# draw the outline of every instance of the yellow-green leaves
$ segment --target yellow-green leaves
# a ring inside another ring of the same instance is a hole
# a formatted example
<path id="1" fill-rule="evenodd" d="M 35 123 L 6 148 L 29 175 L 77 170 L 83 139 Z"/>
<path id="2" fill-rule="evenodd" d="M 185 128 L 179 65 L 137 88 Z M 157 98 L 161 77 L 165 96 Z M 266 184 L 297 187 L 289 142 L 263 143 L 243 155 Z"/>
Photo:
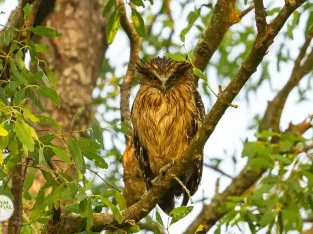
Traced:
<path id="1" fill-rule="evenodd" d="M 22 120 L 17 120 L 19 121 L 15 121 L 14 125 L 14 129 L 16 133 L 16 135 L 21 142 L 28 150 L 28 151 L 33 152 L 34 150 L 34 141 L 33 137 L 38 138 L 36 133 L 35 130 Z"/>
<path id="2" fill-rule="evenodd" d="M 131 8 L 132 10 L 132 15 L 131 17 L 135 28 L 137 32 L 140 37 L 144 37 L 145 35 L 145 27 L 144 22 L 142 17 L 137 11 L 135 8 Z"/>
<path id="3" fill-rule="evenodd" d="M 4 123 L 0 124 L 0 136 L 7 136 L 8 135 L 8 131 L 4 128 Z"/>
<path id="4" fill-rule="evenodd" d="M 176 54 L 166 53 L 164 55 L 169 58 L 170 58 L 175 61 L 180 61 L 184 62 L 184 61 L 188 62 L 186 60 L 186 56 L 180 54 Z"/>
<path id="5" fill-rule="evenodd" d="M 107 40 L 108 44 L 112 44 L 113 41 L 115 37 L 119 27 L 120 21 L 120 8 L 116 8 L 118 9 L 115 9 L 109 18 L 108 23 L 106 29 Z"/>

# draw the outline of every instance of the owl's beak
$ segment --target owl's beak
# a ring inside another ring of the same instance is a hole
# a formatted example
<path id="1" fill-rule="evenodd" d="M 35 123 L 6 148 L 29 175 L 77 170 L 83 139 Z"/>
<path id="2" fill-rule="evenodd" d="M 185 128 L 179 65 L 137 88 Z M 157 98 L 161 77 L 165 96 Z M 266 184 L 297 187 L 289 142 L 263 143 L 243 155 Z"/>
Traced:
<path id="1" fill-rule="evenodd" d="M 163 94 L 166 90 L 166 80 L 162 81 L 162 88 Z"/>

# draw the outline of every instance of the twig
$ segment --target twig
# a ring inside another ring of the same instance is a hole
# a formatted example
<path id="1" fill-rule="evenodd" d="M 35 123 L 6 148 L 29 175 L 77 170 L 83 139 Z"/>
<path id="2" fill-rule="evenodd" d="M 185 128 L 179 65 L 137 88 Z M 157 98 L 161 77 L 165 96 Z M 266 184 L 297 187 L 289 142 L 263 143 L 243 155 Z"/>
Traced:
<path id="1" fill-rule="evenodd" d="M 259 36 L 263 36 L 265 34 L 267 26 L 266 17 L 266 12 L 264 7 L 263 0 L 254 0 L 255 10 L 255 14 L 256 24 Z"/>
<path id="2" fill-rule="evenodd" d="M 248 8 L 242 11 L 239 15 L 240 18 L 242 18 L 252 10 L 254 9 L 254 4 L 251 4 Z"/>
<path id="3" fill-rule="evenodd" d="M 204 166 L 216 171 L 225 176 L 231 179 L 233 179 L 233 177 L 220 169 L 216 166 L 207 164 L 208 163 L 204 163 Z"/>
<path id="4" fill-rule="evenodd" d="M 115 186 L 108 182 L 99 175 L 99 173 L 89 168 L 85 168 L 88 170 L 92 172 L 101 179 L 104 183 L 108 185 L 114 189 L 120 192 L 121 192 L 121 190 Z"/>
<path id="5" fill-rule="evenodd" d="M 134 79 L 135 69 L 135 65 L 139 58 L 140 47 L 140 43 L 139 36 L 134 27 L 129 21 L 127 17 L 125 8 L 124 4 L 122 0 L 117 0 L 117 5 L 121 8 L 121 12 L 120 23 L 128 37 L 130 42 L 130 57 L 126 74 L 125 78 L 120 86 L 121 90 L 121 97 L 120 106 L 121 118 L 122 122 L 128 123 L 130 126 L 130 111 L 129 104 L 130 90 Z M 128 141 L 130 137 L 126 136 L 126 144 Z"/>
<path id="6" fill-rule="evenodd" d="M 173 177 L 181 186 L 184 190 L 188 196 L 191 203 L 193 203 L 191 194 L 190 193 L 190 192 L 180 179 L 176 176 L 174 175 Z"/>

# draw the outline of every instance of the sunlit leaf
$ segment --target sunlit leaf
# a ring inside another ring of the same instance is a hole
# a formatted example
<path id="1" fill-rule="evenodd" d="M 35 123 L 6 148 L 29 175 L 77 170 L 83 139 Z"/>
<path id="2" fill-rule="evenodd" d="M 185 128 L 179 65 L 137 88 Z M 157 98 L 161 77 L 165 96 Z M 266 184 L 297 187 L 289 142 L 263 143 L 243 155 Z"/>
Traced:
<path id="1" fill-rule="evenodd" d="M 145 27 L 143 19 L 141 15 L 137 12 L 135 8 L 131 8 L 132 12 L 132 16 L 131 17 L 135 28 L 137 32 L 140 37 L 144 37 L 145 35 Z"/>
<path id="2" fill-rule="evenodd" d="M 105 6 L 102 13 L 103 16 L 106 16 L 108 13 L 113 7 L 116 1 L 114 0 L 109 0 Z"/>
<path id="3" fill-rule="evenodd" d="M 106 25 L 106 30 L 107 40 L 108 44 L 112 44 L 113 41 L 115 37 L 119 27 L 120 17 L 120 8 L 117 8 L 110 16 L 108 22 L 107 27 Z"/>

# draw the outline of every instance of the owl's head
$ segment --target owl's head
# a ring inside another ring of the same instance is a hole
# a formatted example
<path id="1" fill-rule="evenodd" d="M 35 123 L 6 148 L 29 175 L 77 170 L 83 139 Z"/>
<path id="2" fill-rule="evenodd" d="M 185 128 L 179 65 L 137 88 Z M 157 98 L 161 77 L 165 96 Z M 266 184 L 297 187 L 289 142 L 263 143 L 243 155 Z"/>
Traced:
<path id="1" fill-rule="evenodd" d="M 176 86 L 181 85 L 189 85 L 193 86 L 195 83 L 195 77 L 192 70 L 192 64 L 185 62 L 181 62 L 175 61 L 165 57 L 157 57 L 145 62 L 141 61 L 141 63 L 138 63 L 136 66 L 137 71 L 142 75 L 140 79 L 140 84 L 156 88 L 164 93 Z"/>

